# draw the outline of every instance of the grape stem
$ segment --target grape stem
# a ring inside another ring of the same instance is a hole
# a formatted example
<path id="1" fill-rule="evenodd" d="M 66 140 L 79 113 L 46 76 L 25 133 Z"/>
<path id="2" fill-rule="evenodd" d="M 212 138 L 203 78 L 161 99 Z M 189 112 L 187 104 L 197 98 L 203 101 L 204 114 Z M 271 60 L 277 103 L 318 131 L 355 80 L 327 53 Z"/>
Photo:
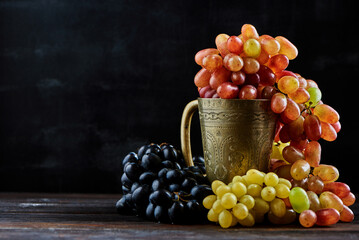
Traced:
<path id="1" fill-rule="evenodd" d="M 184 199 L 180 196 L 179 192 L 173 192 L 176 196 L 177 194 L 178 200 L 177 199 L 174 201 L 179 201 L 180 200 L 185 202 L 189 202 L 189 200 Z M 186 194 L 188 195 L 184 195 L 184 197 L 189 197 L 192 195 L 190 194 Z"/>

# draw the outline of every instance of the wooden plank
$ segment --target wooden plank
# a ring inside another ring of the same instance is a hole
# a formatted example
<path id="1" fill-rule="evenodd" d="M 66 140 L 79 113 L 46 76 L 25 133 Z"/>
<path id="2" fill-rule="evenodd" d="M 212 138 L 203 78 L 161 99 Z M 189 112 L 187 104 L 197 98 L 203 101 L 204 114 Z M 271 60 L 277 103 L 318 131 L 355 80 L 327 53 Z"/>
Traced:
<path id="1" fill-rule="evenodd" d="M 318 227 L 306 229 L 297 224 L 281 226 L 275 226 L 267 224 L 258 224 L 252 228 L 239 227 L 228 229 L 222 229 L 214 224 L 196 225 L 183 225 L 161 224 L 149 221 L 133 216 L 118 215 L 115 210 L 114 203 L 121 197 L 117 195 L 107 195 L 85 194 L 70 195 L 64 194 L 22 194 L 0 193 L 0 239 L 23 239 L 26 235 L 26 239 L 50 239 L 58 237 L 65 239 L 166 239 L 209 239 L 236 239 L 240 238 L 253 239 L 261 239 L 265 238 L 276 239 L 295 239 L 299 238 L 306 239 L 310 238 L 325 239 L 359 239 L 358 203 L 352 208 L 357 216 L 353 223 L 341 223 L 328 227 Z"/>

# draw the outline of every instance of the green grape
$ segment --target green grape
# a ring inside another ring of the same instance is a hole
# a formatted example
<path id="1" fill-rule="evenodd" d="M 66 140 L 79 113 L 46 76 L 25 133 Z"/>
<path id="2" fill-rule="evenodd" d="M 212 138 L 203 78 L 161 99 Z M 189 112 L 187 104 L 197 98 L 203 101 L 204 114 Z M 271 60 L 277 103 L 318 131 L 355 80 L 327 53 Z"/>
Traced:
<path id="1" fill-rule="evenodd" d="M 277 183 L 281 183 L 287 186 L 288 186 L 289 189 L 292 188 L 292 185 L 290 181 L 284 178 L 279 178 L 279 182 Z"/>
<path id="2" fill-rule="evenodd" d="M 224 185 L 225 185 L 222 181 L 218 180 L 214 180 L 211 185 L 212 190 L 216 195 L 216 191 L 219 186 Z"/>
<path id="3" fill-rule="evenodd" d="M 226 193 L 222 196 L 221 201 L 221 203 L 224 208 L 226 209 L 230 209 L 234 207 L 236 205 L 237 201 L 237 197 L 232 193 Z"/>
<path id="4" fill-rule="evenodd" d="M 280 198 L 284 199 L 282 198 L 286 198 L 288 197 L 290 192 L 290 188 L 286 185 L 282 183 L 277 184 L 275 187 L 274 187 L 276 191 L 276 197 Z"/>
<path id="5" fill-rule="evenodd" d="M 264 180 L 265 185 L 274 187 L 275 186 L 278 184 L 279 180 L 278 176 L 274 173 L 272 172 L 270 172 L 265 175 Z"/>
<path id="6" fill-rule="evenodd" d="M 216 195 L 220 198 L 226 193 L 227 193 L 231 192 L 231 188 L 228 186 L 224 184 L 224 185 L 219 186 L 216 190 Z"/>
<path id="7" fill-rule="evenodd" d="M 255 204 L 253 208 L 253 209 L 256 213 L 263 214 L 267 213 L 269 210 L 269 206 L 268 202 L 267 202 L 261 198 L 258 197 L 253 199 L 255 199 Z"/>
<path id="8" fill-rule="evenodd" d="M 219 214 L 213 211 L 215 210 L 211 209 L 210 209 L 207 215 L 207 219 L 212 222 L 218 222 L 218 220 Z"/>
<path id="9" fill-rule="evenodd" d="M 247 193 L 247 187 L 241 182 L 234 182 L 232 185 L 231 189 L 233 193 L 234 193 L 237 198 L 239 198 Z"/>
<path id="10" fill-rule="evenodd" d="M 247 206 L 241 203 L 239 203 L 235 205 L 232 210 L 233 215 L 239 220 L 241 220 L 245 219 L 248 215 L 249 211 L 248 213 L 248 208 L 246 207 Z"/>
<path id="11" fill-rule="evenodd" d="M 263 200 L 270 202 L 271 201 L 275 198 L 276 194 L 276 192 L 275 188 L 270 186 L 267 186 L 263 188 L 261 192 L 261 196 Z"/>
<path id="12" fill-rule="evenodd" d="M 308 94 L 309 92 L 310 97 L 308 101 L 304 104 L 308 107 L 312 107 L 316 106 L 321 99 L 322 98 L 322 94 L 319 88 L 313 87 L 311 87 L 307 89 Z"/>
<path id="13" fill-rule="evenodd" d="M 260 55 L 261 51 L 261 46 L 259 42 L 255 39 L 248 39 L 248 40 L 244 42 L 243 49 L 246 56 L 256 58 Z"/>
<path id="14" fill-rule="evenodd" d="M 308 210 L 310 207 L 310 202 L 308 196 L 306 192 L 303 188 L 299 187 L 295 187 L 290 191 L 289 198 L 290 202 L 292 206 L 293 210 L 299 213 L 303 212 L 304 210 Z"/>
<path id="15" fill-rule="evenodd" d="M 212 208 L 214 212 L 218 214 L 224 210 L 225 210 L 221 203 L 221 200 L 219 199 L 217 199 L 213 204 Z"/>
<path id="16" fill-rule="evenodd" d="M 242 220 L 238 220 L 239 223 L 243 226 L 248 227 L 252 227 L 255 223 L 255 219 L 254 217 L 250 212 L 246 218 Z"/>
<path id="17" fill-rule="evenodd" d="M 254 183 L 256 184 L 263 185 L 264 179 L 264 174 L 258 170 L 254 169 L 247 170 L 246 177 L 247 175 L 246 180 L 248 184 L 252 184 Z"/>
<path id="18" fill-rule="evenodd" d="M 237 176 L 233 177 L 232 181 L 233 183 L 237 182 L 241 182 L 245 184 L 244 180 L 243 180 L 242 176 Z"/>
<path id="19" fill-rule="evenodd" d="M 202 203 L 205 208 L 207 209 L 211 209 L 213 205 L 213 203 L 217 200 L 217 196 L 215 195 L 208 195 L 208 196 L 204 198 Z"/>
<path id="20" fill-rule="evenodd" d="M 228 210 L 225 210 L 221 211 L 221 212 L 218 217 L 219 223 L 222 228 L 226 228 L 230 227 L 230 226 L 232 222 L 232 215 Z"/>
<path id="21" fill-rule="evenodd" d="M 270 210 L 275 216 L 279 217 L 283 217 L 285 215 L 286 211 L 286 206 L 283 200 L 279 199 L 280 198 L 275 198 L 274 200 L 270 202 Z"/>
<path id="22" fill-rule="evenodd" d="M 247 206 L 247 209 L 252 209 L 254 207 L 255 203 L 255 201 L 253 197 L 249 195 L 245 194 L 247 195 L 243 195 L 239 200 L 240 203 L 242 203 Z"/>
<path id="23" fill-rule="evenodd" d="M 247 188 L 247 193 L 253 197 L 259 197 L 261 195 L 262 187 L 260 185 L 256 184 L 250 184 Z"/>

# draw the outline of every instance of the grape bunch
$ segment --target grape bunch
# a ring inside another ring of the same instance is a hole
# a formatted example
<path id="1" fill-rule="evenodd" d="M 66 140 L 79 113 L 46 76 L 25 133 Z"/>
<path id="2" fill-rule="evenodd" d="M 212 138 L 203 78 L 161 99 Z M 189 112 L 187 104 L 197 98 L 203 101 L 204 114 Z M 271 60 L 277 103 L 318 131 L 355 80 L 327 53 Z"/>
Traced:
<path id="1" fill-rule="evenodd" d="M 355 201 L 355 196 L 350 191 L 349 186 L 344 183 L 338 182 L 327 182 L 323 183 L 316 175 L 311 175 L 309 182 L 308 187 L 298 186 L 296 182 L 280 177 L 274 172 L 265 173 L 255 169 L 249 169 L 245 175 L 241 176 L 235 176 L 232 181 L 228 185 L 218 180 L 213 181 L 211 186 L 214 193 L 204 198 L 202 204 L 208 210 L 207 217 L 209 221 L 217 223 L 223 228 L 227 228 L 235 226 L 239 224 L 246 227 L 250 227 L 257 223 L 261 223 L 267 220 L 271 223 L 276 224 L 289 224 L 295 222 L 298 218 L 301 225 L 305 227 L 310 227 L 314 225 L 323 226 L 327 226 L 337 223 L 339 220 L 343 222 L 352 222 L 355 216 L 348 206 L 352 205 Z"/>
<path id="2" fill-rule="evenodd" d="M 123 166 L 123 173 L 121 179 L 123 196 L 116 204 L 117 211 L 121 214 L 134 214 L 152 221 L 180 224 L 199 223 L 206 221 L 206 215 L 205 210 L 201 203 L 204 197 L 212 193 L 208 180 L 204 175 L 206 172 L 204 164 L 204 159 L 201 157 L 193 157 L 194 166 L 187 167 L 183 159 L 181 152 L 171 145 L 166 143 L 160 145 L 156 144 L 143 145 L 137 152 L 131 152 L 125 156 L 122 162 Z"/>
<path id="3" fill-rule="evenodd" d="M 270 99 L 277 89 L 274 87 L 282 76 L 291 76 L 298 77 L 294 73 L 285 70 L 289 64 L 289 61 L 295 59 L 298 54 L 298 50 L 289 40 L 282 36 L 278 36 L 274 38 L 268 35 L 259 35 L 255 27 L 249 24 L 244 24 L 241 29 L 241 34 L 238 36 L 230 36 L 226 34 L 219 34 L 215 40 L 216 48 L 209 48 L 201 50 L 195 55 L 195 62 L 203 68 L 194 76 L 194 82 L 198 89 L 200 97 L 204 98 L 243 99 Z"/>

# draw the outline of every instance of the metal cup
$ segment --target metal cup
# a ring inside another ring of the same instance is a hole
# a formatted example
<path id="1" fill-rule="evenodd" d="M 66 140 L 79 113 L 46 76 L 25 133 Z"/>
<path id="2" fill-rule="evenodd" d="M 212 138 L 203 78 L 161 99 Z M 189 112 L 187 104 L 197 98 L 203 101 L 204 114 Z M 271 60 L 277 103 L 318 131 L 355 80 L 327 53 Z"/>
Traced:
<path id="1" fill-rule="evenodd" d="M 199 114 L 205 163 L 208 177 L 210 181 L 218 179 L 228 184 L 235 175 L 244 175 L 248 169 L 254 168 L 266 172 L 268 168 L 275 131 L 276 115 L 270 110 L 270 100 L 260 99 L 252 100 L 199 98 L 189 103 L 188 103 L 183 112 L 181 126 L 181 145 L 184 158 L 188 166 L 193 166 L 190 138 L 190 125 L 193 114 L 198 108 Z"/>

